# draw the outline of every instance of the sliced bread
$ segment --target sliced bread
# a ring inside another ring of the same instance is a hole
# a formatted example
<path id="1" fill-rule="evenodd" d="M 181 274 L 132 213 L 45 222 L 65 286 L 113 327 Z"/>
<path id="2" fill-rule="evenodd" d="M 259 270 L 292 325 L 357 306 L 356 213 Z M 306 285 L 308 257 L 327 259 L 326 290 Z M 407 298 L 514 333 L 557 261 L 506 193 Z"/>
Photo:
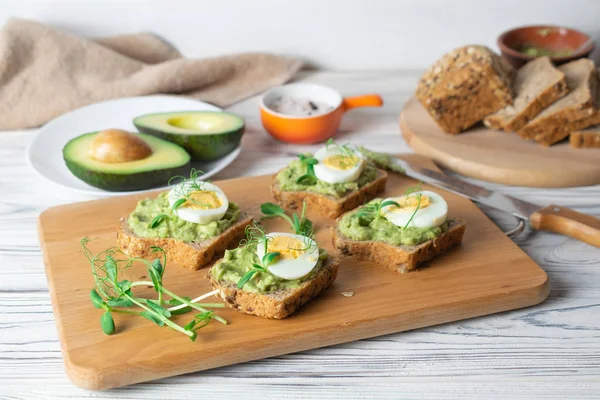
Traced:
<path id="1" fill-rule="evenodd" d="M 478 45 L 471 45 L 456 49 L 445 55 L 430 67 L 422 76 L 417 86 L 416 97 L 443 131 L 452 134 L 458 134 L 481 120 L 486 116 L 499 110 L 513 103 L 511 87 L 511 81 L 514 69 L 487 47 Z"/>
<path id="2" fill-rule="evenodd" d="M 588 59 L 580 59 L 558 67 L 566 76 L 570 92 L 565 96 L 549 106 L 517 132 L 523 139 L 534 139 L 543 145 L 551 145 L 566 138 L 573 129 L 574 122 L 593 116 L 597 110 L 596 104 L 597 100 L 597 87 L 598 83 L 596 71 L 593 62 Z"/>
<path id="3" fill-rule="evenodd" d="M 449 226 L 447 231 L 433 239 L 415 246 L 394 246 L 382 241 L 356 241 L 349 238 L 342 234 L 336 226 L 332 227 L 333 246 L 343 255 L 364 261 L 372 261 L 400 273 L 405 273 L 416 269 L 418 265 L 448 251 L 452 247 L 461 243 L 466 227 L 466 221 L 458 219 L 449 219 Z"/>
<path id="4" fill-rule="evenodd" d="M 342 197 L 338 198 L 330 195 L 326 195 L 307 191 L 286 191 L 282 190 L 275 174 L 271 186 L 271 190 L 275 200 L 285 208 L 295 210 L 302 207 L 303 202 L 305 202 L 309 210 L 314 210 L 320 214 L 331 218 L 335 218 L 345 212 L 355 208 L 376 197 L 376 195 L 384 190 L 388 175 L 384 170 L 377 169 L 377 175 L 376 179 L 368 183 L 357 190 L 349 193 Z"/>
<path id="5" fill-rule="evenodd" d="M 137 236 L 130 228 L 126 219 L 122 217 L 117 230 L 117 246 L 127 254 L 133 257 L 147 258 L 157 255 L 151 247 L 159 247 L 165 250 L 168 259 L 179 264 L 188 269 L 196 270 L 207 265 L 217 257 L 221 257 L 226 249 L 237 246 L 240 240 L 245 237 L 245 227 L 253 222 L 253 218 L 248 214 L 241 211 L 239 220 L 218 236 L 208 240 L 196 242 L 185 242 L 171 238 L 150 238 Z"/>
<path id="6" fill-rule="evenodd" d="M 264 294 L 238 289 L 235 283 L 224 281 L 216 281 L 209 270 L 207 276 L 215 290 L 219 290 L 219 294 L 227 306 L 243 313 L 271 319 L 282 319 L 292 314 L 305 304 L 331 286 L 338 274 L 339 262 L 335 257 L 329 256 L 321 265 L 315 276 L 311 279 L 304 282 L 297 288 L 282 290 Z"/>
<path id="7" fill-rule="evenodd" d="M 600 124 L 583 130 L 571 132 L 570 137 L 570 146 L 577 148 L 600 148 Z"/>
<path id="8" fill-rule="evenodd" d="M 513 91 L 515 95 L 514 103 L 485 118 L 484 123 L 487 127 L 495 129 L 503 129 L 508 132 L 517 131 L 551 104 L 567 94 L 568 90 L 565 74 L 558 69 L 554 67 L 549 57 L 539 57 L 529 62 L 517 71 L 513 84 Z"/>

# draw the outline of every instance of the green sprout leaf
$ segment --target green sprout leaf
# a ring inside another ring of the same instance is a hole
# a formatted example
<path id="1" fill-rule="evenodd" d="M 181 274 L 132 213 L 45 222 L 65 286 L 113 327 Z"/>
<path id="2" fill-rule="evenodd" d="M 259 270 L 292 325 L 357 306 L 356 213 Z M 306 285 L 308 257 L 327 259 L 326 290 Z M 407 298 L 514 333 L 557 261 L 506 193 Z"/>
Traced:
<path id="1" fill-rule="evenodd" d="M 270 265 L 271 265 L 274 260 L 282 254 L 279 252 L 268 252 L 270 253 L 266 253 L 262 258 L 262 263 L 264 268 L 266 268 Z"/>
<path id="2" fill-rule="evenodd" d="M 245 285 L 254 275 L 254 274 L 259 271 L 256 269 L 252 269 L 242 276 L 242 278 L 238 281 L 237 285 L 238 289 L 242 289 Z"/>
<path id="3" fill-rule="evenodd" d="M 265 215 L 268 216 L 279 216 L 285 213 L 284 209 L 277 205 L 273 203 L 264 203 L 260 205 L 261 212 Z"/>
<path id="4" fill-rule="evenodd" d="M 168 318 L 171 317 L 171 312 L 161 306 L 157 303 L 152 300 L 148 299 L 147 298 L 146 303 L 152 310 L 161 315 Z"/>
<path id="5" fill-rule="evenodd" d="M 143 311 L 141 314 L 142 316 L 155 323 L 159 326 L 164 326 L 164 321 L 156 315 L 148 311 Z"/>
<path id="6" fill-rule="evenodd" d="M 126 298 L 118 298 L 116 299 L 112 299 L 107 302 L 107 305 L 111 307 L 123 307 L 123 308 L 135 306 L 133 305 L 135 304 L 128 299 Z"/>
<path id="7" fill-rule="evenodd" d="M 95 289 L 92 289 L 90 293 L 90 297 L 93 304 L 95 308 L 99 309 L 102 308 L 102 304 L 105 302 Z"/>
<path id="8" fill-rule="evenodd" d="M 185 198 L 181 198 L 176 201 L 175 201 L 171 207 L 174 210 L 176 210 L 187 201 Z"/>
<path id="9" fill-rule="evenodd" d="M 104 265 L 105 270 L 108 277 L 112 282 L 116 281 L 117 277 L 118 269 L 117 264 L 115 260 L 112 256 L 107 256 Z"/>
<path id="10" fill-rule="evenodd" d="M 303 175 L 297 179 L 297 183 L 308 185 L 313 185 L 317 183 L 318 179 L 314 172 L 314 166 L 320 162 L 312 156 L 303 154 L 299 154 L 298 156 L 301 162 L 305 166 L 307 170 L 306 174 Z"/>
<path id="11" fill-rule="evenodd" d="M 115 326 L 114 321 L 110 312 L 106 311 L 101 317 L 100 319 L 101 327 L 103 331 L 106 335 L 110 335 L 114 333 L 115 331 Z"/>
<path id="12" fill-rule="evenodd" d="M 149 228 L 153 229 L 157 227 L 163 220 L 167 220 L 170 219 L 170 216 L 166 214 L 160 214 L 155 217 L 152 220 L 149 225 Z"/>
<path id="13" fill-rule="evenodd" d="M 154 260 L 151 265 L 153 270 L 162 278 L 162 277 L 164 273 L 164 269 L 162 264 L 160 260 L 158 258 Z"/>

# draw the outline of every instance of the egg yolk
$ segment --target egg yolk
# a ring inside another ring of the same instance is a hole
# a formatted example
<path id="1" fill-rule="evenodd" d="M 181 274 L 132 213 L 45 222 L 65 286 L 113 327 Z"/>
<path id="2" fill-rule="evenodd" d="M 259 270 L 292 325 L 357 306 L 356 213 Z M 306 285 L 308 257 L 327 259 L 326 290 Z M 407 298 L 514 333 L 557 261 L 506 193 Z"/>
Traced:
<path id="1" fill-rule="evenodd" d="M 429 207 L 431 203 L 431 199 L 425 195 L 421 195 L 420 198 L 415 195 L 410 195 L 408 196 L 404 196 L 400 198 L 395 199 L 400 206 L 399 208 L 395 206 L 390 206 L 390 211 L 395 212 L 403 212 L 407 211 L 412 212 L 416 210 L 417 208 L 422 209 Z"/>
<path id="2" fill-rule="evenodd" d="M 188 196 L 192 201 L 188 200 L 182 205 L 185 207 L 195 209 L 214 209 L 220 207 L 222 203 L 216 192 L 212 191 L 194 191 Z"/>
<path id="3" fill-rule="evenodd" d="M 334 155 L 326 157 L 322 162 L 327 166 L 334 169 L 341 170 L 347 170 L 357 165 L 360 160 L 358 156 L 340 155 Z"/>
<path id="4" fill-rule="evenodd" d="M 286 260 L 295 259 L 304 253 L 306 245 L 301 241 L 295 238 L 290 237 L 286 236 L 275 236 L 268 242 L 267 249 L 268 252 L 279 252 L 281 255 L 277 258 L 281 260 Z"/>

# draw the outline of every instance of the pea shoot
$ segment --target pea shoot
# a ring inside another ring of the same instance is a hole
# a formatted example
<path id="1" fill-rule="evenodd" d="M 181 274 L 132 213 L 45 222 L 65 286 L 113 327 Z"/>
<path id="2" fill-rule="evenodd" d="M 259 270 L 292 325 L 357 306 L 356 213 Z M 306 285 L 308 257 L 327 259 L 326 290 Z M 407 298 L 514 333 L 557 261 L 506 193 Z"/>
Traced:
<path id="1" fill-rule="evenodd" d="M 302 164 L 306 166 L 307 172 L 301 176 L 297 179 L 297 183 L 309 185 L 313 185 L 317 183 L 318 179 L 315 174 L 314 170 L 314 166 L 320 162 L 311 155 L 303 154 L 297 154 Z"/>
<path id="2" fill-rule="evenodd" d="M 221 308 L 225 305 L 221 303 L 197 303 L 202 299 L 215 295 L 219 291 L 213 291 L 195 299 L 179 296 L 165 287 L 163 281 L 166 264 L 166 253 L 160 247 L 151 247 L 158 257 L 151 262 L 145 259 L 132 257 L 117 249 L 111 248 L 94 255 L 87 246 L 92 240 L 86 237 L 81 240 L 82 251 L 90 263 L 96 286 L 90 291 L 90 299 L 95 308 L 105 310 L 100 319 L 100 325 L 104 333 L 108 335 L 115 333 L 116 329 L 112 313 L 117 313 L 142 316 L 160 326 L 166 326 L 186 335 L 193 341 L 197 338 L 197 331 L 208 324 L 213 319 L 224 324 L 228 324 L 226 320 L 216 315 L 213 311 L 206 308 Z M 130 267 L 136 262 L 144 263 L 151 281 L 130 281 L 119 277 L 120 272 Z M 191 322 L 183 326 L 171 321 L 172 316 L 194 310 L 200 312 L 195 314 Z M 135 294 L 133 289 L 140 286 L 151 287 L 157 292 L 157 299 L 141 297 Z M 171 297 L 168 301 L 163 300 L 164 295 Z"/>

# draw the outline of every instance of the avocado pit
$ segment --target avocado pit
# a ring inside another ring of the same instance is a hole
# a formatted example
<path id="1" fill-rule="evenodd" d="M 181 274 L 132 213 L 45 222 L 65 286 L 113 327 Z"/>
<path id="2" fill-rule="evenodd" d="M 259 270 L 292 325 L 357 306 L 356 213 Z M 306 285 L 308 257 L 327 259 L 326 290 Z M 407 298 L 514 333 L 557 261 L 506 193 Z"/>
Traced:
<path id="1" fill-rule="evenodd" d="M 147 158 L 152 154 L 152 149 L 145 141 L 136 135 L 126 131 L 118 129 L 108 129 L 97 133 L 90 144 L 89 153 L 90 157 L 98 161 L 105 163 L 123 163 L 141 160 Z"/>

